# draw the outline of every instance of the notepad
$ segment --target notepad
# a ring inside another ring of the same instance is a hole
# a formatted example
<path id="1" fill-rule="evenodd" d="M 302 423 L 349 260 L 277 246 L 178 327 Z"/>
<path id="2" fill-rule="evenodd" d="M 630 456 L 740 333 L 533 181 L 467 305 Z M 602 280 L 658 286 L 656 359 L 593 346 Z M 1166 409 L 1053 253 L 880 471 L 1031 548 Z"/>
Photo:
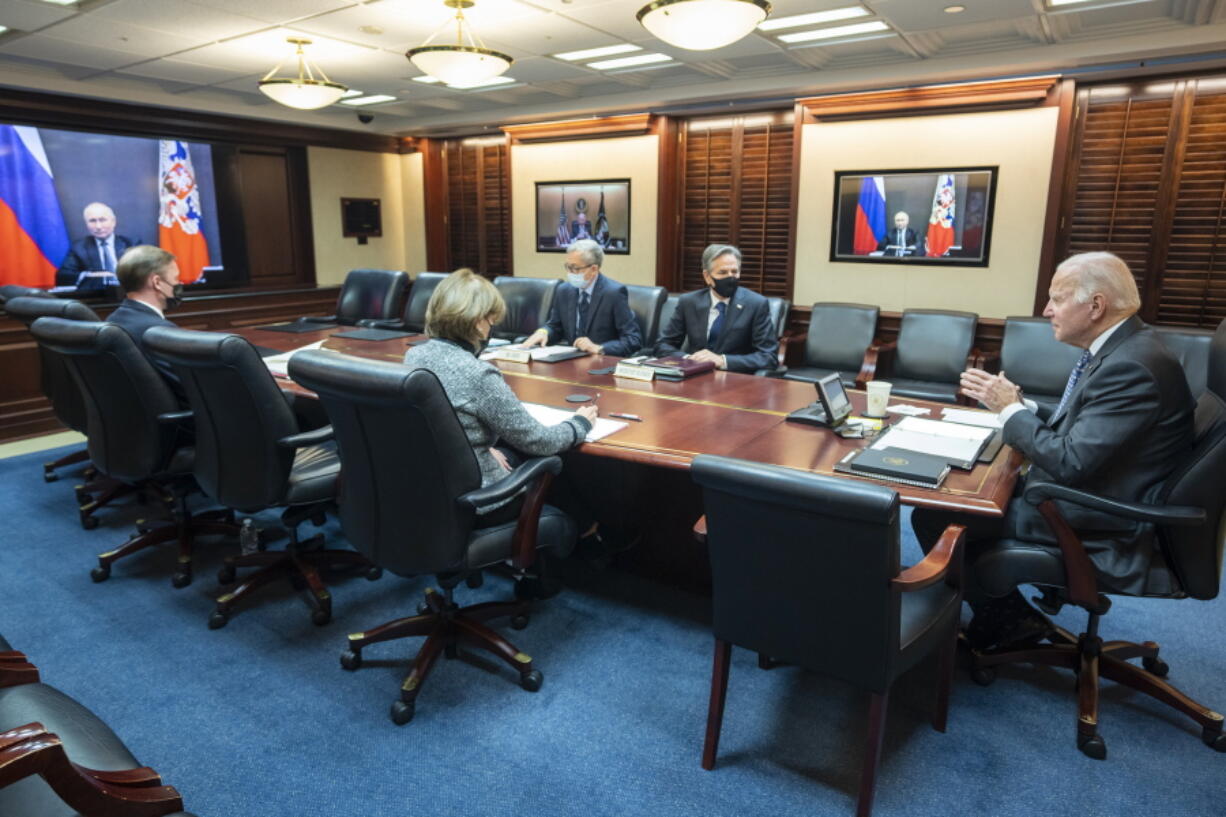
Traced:
<path id="1" fill-rule="evenodd" d="M 990 412 L 951 408 L 943 408 L 942 414 L 945 421 L 950 422 L 996 429 L 1001 427 L 998 414 Z"/>
<path id="2" fill-rule="evenodd" d="M 544 425 L 556 425 L 572 417 L 574 413 L 569 411 L 539 404 L 524 402 L 523 406 L 536 420 Z M 585 442 L 595 442 L 607 436 L 628 426 L 627 422 L 615 421 L 598 417 L 585 438 Z"/>
<path id="3" fill-rule="evenodd" d="M 878 450 L 889 448 L 900 449 L 943 458 L 955 466 L 967 470 L 973 467 L 980 453 L 994 433 L 994 429 L 957 423 L 928 420 L 915 417 L 906 417 L 872 444 L 871 448 Z"/>
<path id="4" fill-rule="evenodd" d="M 288 378 L 288 367 L 289 359 L 296 353 L 309 349 L 317 349 L 321 348 L 327 339 L 324 339 L 311 344 L 288 351 L 283 353 L 263 358 L 264 363 L 266 364 L 271 374 L 275 377 Z"/>

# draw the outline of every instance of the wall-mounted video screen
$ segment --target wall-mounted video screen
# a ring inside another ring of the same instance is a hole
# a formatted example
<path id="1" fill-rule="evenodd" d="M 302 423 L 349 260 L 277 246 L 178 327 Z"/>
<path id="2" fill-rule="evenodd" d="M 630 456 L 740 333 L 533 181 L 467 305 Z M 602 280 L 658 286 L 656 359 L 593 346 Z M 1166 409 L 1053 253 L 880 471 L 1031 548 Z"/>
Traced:
<path id="1" fill-rule="evenodd" d="M 567 245 L 579 239 L 591 239 L 599 242 L 607 254 L 630 254 L 630 179 L 613 179 L 593 181 L 536 182 L 537 252 L 564 252 Z"/>
<path id="2" fill-rule="evenodd" d="M 118 283 L 114 270 L 125 249 L 136 244 L 154 244 L 175 254 L 184 285 L 195 288 L 233 287 L 245 283 L 245 275 L 227 268 L 223 260 L 211 145 L 171 139 L 146 138 L 53 129 L 0 123 L 0 284 L 21 284 L 79 297 L 115 294 Z"/>
<path id="3" fill-rule="evenodd" d="M 977 266 L 988 265 L 994 200 L 998 167 L 987 167 L 904 170 L 835 171 L 834 216 L 831 244 L 830 261 Z"/>

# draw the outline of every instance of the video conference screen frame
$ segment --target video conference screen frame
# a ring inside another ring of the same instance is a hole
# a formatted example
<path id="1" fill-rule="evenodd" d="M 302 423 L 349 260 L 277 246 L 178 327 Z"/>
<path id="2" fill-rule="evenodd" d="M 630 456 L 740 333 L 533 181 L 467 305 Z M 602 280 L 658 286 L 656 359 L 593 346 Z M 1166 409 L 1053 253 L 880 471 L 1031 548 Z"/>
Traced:
<path id="1" fill-rule="evenodd" d="M 831 242 L 829 260 L 835 262 L 937 266 L 982 267 L 989 266 L 995 197 L 1000 166 L 978 166 L 877 170 L 834 170 Z M 899 213 L 907 214 L 906 225 L 900 232 L 896 221 Z M 872 229 L 872 250 L 868 249 L 869 232 L 866 227 Z"/>
<path id="2" fill-rule="evenodd" d="M 627 178 L 615 179 L 571 181 L 536 181 L 536 252 L 565 253 L 567 244 L 585 235 L 601 243 L 606 254 L 630 255 L 631 197 L 631 180 Z M 607 241 L 599 238 L 600 213 L 602 190 L 608 231 Z M 564 225 L 569 239 L 563 243 L 561 239 L 561 231 Z"/>

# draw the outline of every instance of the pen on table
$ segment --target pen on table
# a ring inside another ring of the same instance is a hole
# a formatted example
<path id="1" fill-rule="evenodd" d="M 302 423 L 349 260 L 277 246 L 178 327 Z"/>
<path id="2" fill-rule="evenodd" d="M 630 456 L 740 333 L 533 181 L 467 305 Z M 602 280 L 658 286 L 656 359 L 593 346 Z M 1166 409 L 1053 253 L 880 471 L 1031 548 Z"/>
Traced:
<path id="1" fill-rule="evenodd" d="M 629 420 L 638 422 L 642 422 L 642 418 L 633 414 L 611 412 L 608 416 L 610 417 Z"/>

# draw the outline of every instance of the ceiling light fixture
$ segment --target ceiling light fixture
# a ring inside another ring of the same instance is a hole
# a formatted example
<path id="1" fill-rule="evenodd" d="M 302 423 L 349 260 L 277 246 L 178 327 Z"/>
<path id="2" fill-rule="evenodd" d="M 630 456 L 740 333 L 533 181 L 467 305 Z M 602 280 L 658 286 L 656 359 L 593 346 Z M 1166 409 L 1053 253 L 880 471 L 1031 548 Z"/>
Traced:
<path id="1" fill-rule="evenodd" d="M 310 39 L 290 37 L 286 41 L 297 46 L 298 77 L 275 77 L 285 60 L 275 66 L 258 84 L 259 90 L 279 104 L 302 110 L 313 110 L 333 104 L 343 96 L 348 89 L 344 85 L 330 80 L 318 66 L 312 66 L 305 57 L 302 46 L 312 44 Z"/>
<path id="2" fill-rule="evenodd" d="M 792 43 L 845 37 L 872 32 L 886 31 L 890 28 L 884 21 L 873 21 L 864 23 L 780 35 L 778 39 L 783 42 Z"/>
<path id="3" fill-rule="evenodd" d="M 771 6 L 767 0 L 655 0 L 639 10 L 635 18 L 653 35 L 671 45 L 690 50 L 711 50 L 729 45 L 748 35 L 770 14 Z"/>
<path id="4" fill-rule="evenodd" d="M 953 14 L 964 12 L 966 10 L 966 6 L 958 4 L 947 6 L 942 10 L 946 13 Z"/>
<path id="5" fill-rule="evenodd" d="M 449 85 L 471 85 L 504 73 L 513 64 L 513 57 L 485 47 L 483 42 L 474 35 L 463 14 L 463 9 L 472 7 L 475 0 L 444 0 L 444 5 L 455 9 L 456 41 L 455 45 L 433 45 L 429 44 L 451 23 L 445 24 L 420 46 L 409 50 L 406 55 L 417 68 Z"/>
<path id="6" fill-rule="evenodd" d="M 807 25 L 814 25 L 870 15 L 868 10 L 861 6 L 851 6 L 830 10 L 770 19 L 759 24 L 757 28 L 762 31 L 768 31 Z"/>
<path id="7" fill-rule="evenodd" d="M 358 107 L 368 105 L 392 101 L 398 98 L 390 95 L 370 95 L 356 98 L 342 100 L 341 104 Z"/>
<path id="8" fill-rule="evenodd" d="M 671 56 L 656 52 L 644 54 L 588 63 L 587 67 L 599 70 L 606 70 L 673 61 Z"/>
<path id="9" fill-rule="evenodd" d="M 638 51 L 642 50 L 640 46 L 627 43 L 622 44 L 562 53 L 551 55 L 555 58 L 568 61 L 576 61 Z"/>

